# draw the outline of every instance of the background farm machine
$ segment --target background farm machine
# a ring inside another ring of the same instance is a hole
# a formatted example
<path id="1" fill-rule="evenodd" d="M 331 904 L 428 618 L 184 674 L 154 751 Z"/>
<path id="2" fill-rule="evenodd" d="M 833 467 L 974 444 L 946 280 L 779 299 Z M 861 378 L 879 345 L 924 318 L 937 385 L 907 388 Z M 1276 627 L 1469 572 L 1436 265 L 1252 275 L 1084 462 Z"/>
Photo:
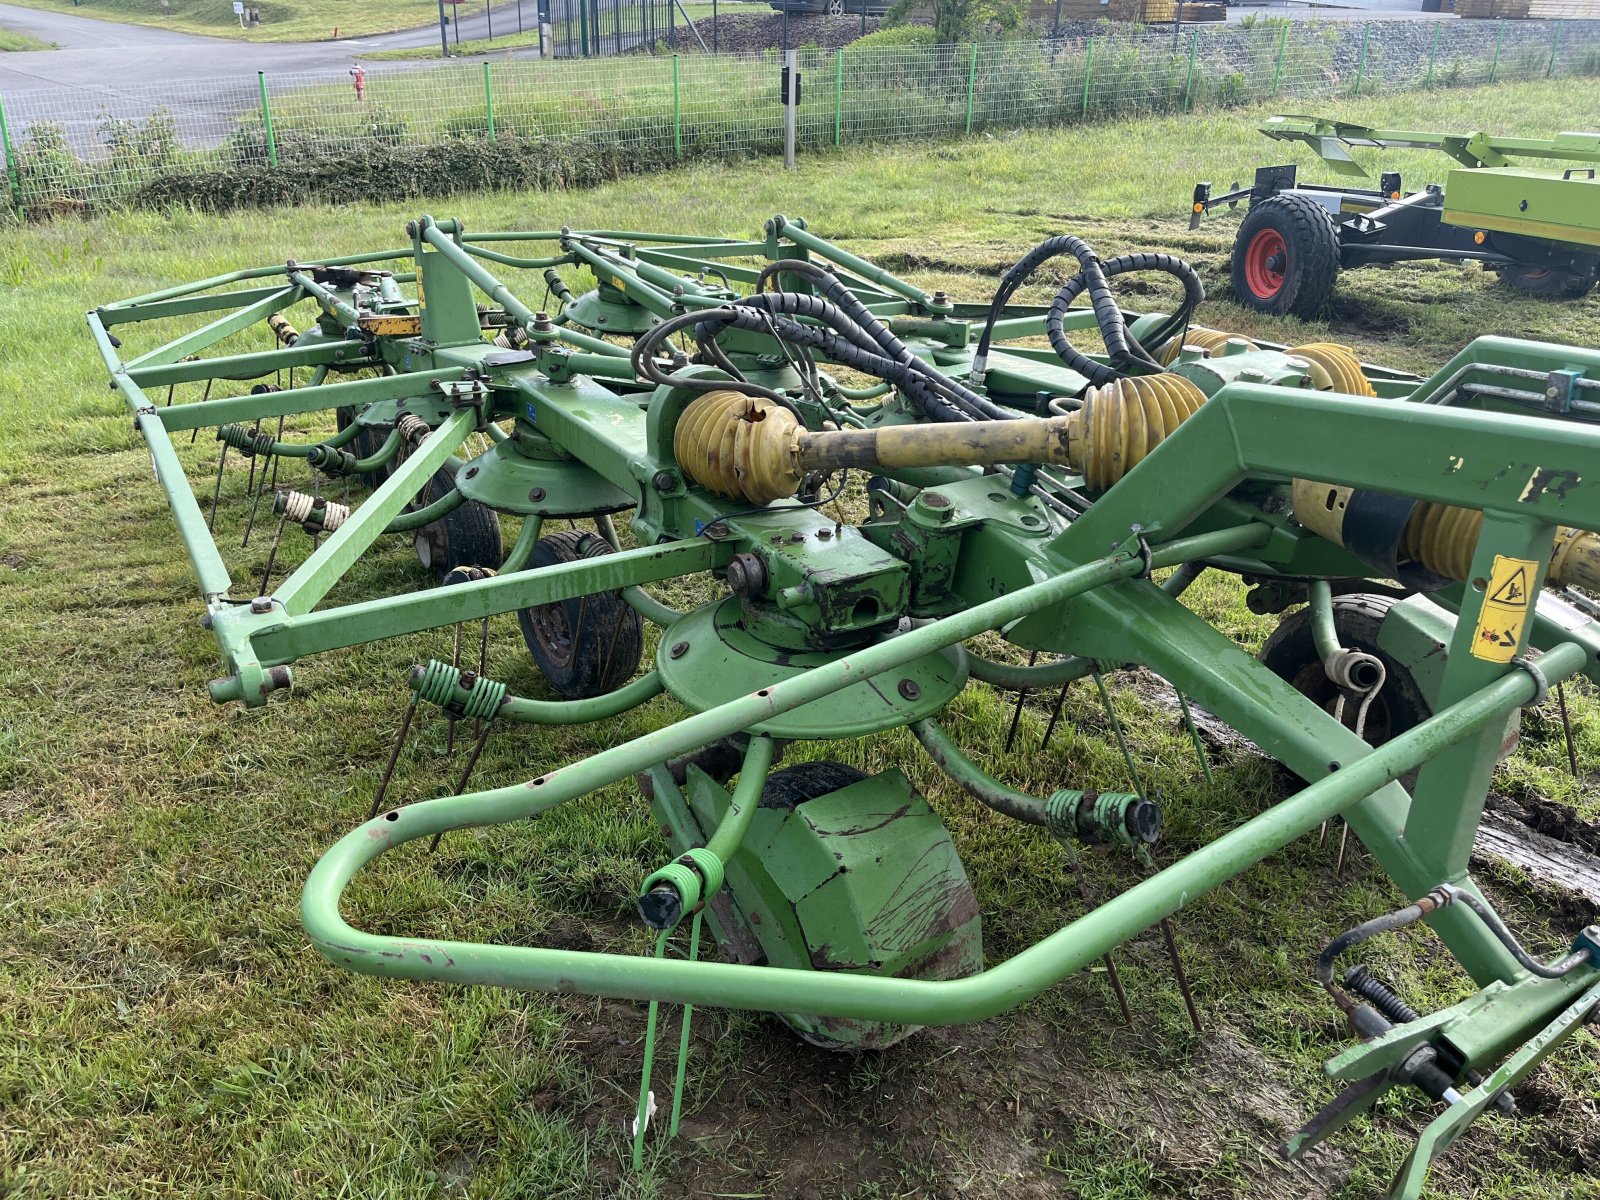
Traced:
<path id="1" fill-rule="evenodd" d="M 1327 304 L 1340 269 L 1436 258 L 1479 262 L 1521 290 L 1567 299 L 1581 298 L 1592 289 L 1600 272 L 1600 133 L 1569 133 L 1546 139 L 1374 129 L 1324 118 L 1278 116 L 1260 128 L 1270 139 L 1308 144 L 1336 174 L 1363 179 L 1367 174 L 1346 148 L 1435 149 L 1461 164 L 1447 173 L 1445 182 L 1406 192 L 1399 171 L 1382 172 L 1377 185 L 1299 183 L 1294 164 L 1259 168 L 1253 185 L 1213 196 L 1210 182 L 1195 185 L 1190 228 L 1211 208 L 1247 200 L 1250 207 L 1236 234 L 1232 264 L 1233 291 L 1242 304 L 1269 313 L 1313 317 Z M 1518 165 L 1516 159 L 1545 163 L 1571 162 L 1588 165 L 1556 167 Z"/>

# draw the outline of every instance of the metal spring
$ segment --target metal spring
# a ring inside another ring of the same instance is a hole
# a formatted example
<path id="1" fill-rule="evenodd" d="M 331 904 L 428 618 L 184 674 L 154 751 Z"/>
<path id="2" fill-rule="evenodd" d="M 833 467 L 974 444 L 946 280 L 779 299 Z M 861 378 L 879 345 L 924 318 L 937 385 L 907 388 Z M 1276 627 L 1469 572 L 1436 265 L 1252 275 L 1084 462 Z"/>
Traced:
<path id="1" fill-rule="evenodd" d="M 1361 996 L 1386 1017 L 1395 1024 L 1405 1024 L 1418 1020 L 1420 1015 L 1395 992 L 1369 973 L 1365 966 L 1354 966 L 1345 972 L 1343 981 L 1347 989 Z"/>
<path id="2" fill-rule="evenodd" d="M 425 420 L 410 413 L 405 413 L 399 417 L 396 427 L 404 440 L 414 443 L 420 442 L 432 432 L 432 428 Z"/>
<path id="3" fill-rule="evenodd" d="M 237 450 L 247 457 L 262 455 L 271 456 L 275 442 L 274 436 L 240 424 L 228 424 L 217 428 L 216 439 Z"/>
<path id="4" fill-rule="evenodd" d="M 309 528 L 314 527 L 325 532 L 332 532 L 340 528 L 351 515 L 350 506 L 295 491 L 279 493 L 279 507 L 287 519 Z M 313 513 L 318 507 L 323 511 L 320 520 L 312 520 Z"/>
<path id="5" fill-rule="evenodd" d="M 411 683 L 418 697 L 441 707 L 459 705 L 459 716 L 469 719 L 492 719 L 507 698 L 508 690 L 506 683 L 473 674 L 470 688 L 463 685 L 461 671 L 452 665 L 435 659 L 413 670 Z"/>

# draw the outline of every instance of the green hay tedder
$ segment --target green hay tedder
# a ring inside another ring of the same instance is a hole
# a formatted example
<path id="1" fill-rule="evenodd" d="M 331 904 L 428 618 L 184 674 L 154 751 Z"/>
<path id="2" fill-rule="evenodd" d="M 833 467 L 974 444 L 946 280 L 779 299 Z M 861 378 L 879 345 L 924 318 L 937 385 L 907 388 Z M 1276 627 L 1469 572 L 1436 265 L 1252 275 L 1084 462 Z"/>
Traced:
<path id="1" fill-rule="evenodd" d="M 1581 929 L 1554 962 L 1531 957 L 1474 886 L 1467 859 L 1509 724 L 1569 675 L 1600 679 L 1600 626 L 1588 594 L 1600 581 L 1600 352 L 1480 337 L 1427 380 L 1362 364 L 1344 347 L 1263 345 L 1193 324 L 1201 282 L 1182 260 L 1153 253 L 1101 259 L 1080 238 L 1055 236 L 1022 257 L 987 303 L 925 292 L 780 216 L 753 240 L 606 231 L 483 233 L 422 216 L 398 249 L 241 271 L 96 308 L 88 324 L 151 452 L 223 663 L 212 697 L 255 706 L 292 687 L 297 662 L 344 647 L 513 614 L 555 698 L 521 698 L 460 655 L 414 669 L 395 755 L 421 706 L 476 729 L 456 794 L 374 811 L 321 859 L 303 889 L 304 928 L 330 964 L 385 977 L 631 998 L 650 1003 L 636 1158 L 654 1105 L 648 1077 L 659 1004 L 768 1011 L 826 1048 L 885 1047 L 920 1026 L 977 1021 L 1015 1007 L 1090 964 L 1290 843 L 1341 816 L 1408 900 L 1305 958 L 1361 1040 L 1328 1064 L 1347 1089 L 1282 1148 L 1296 1155 L 1400 1088 L 1437 1107 L 1393 1194 L 1415 1197 L 1432 1156 L 1520 1080 L 1600 1005 L 1600 929 Z M 1152 671 L 1306 780 L 1306 787 L 1001 962 L 985 957 L 980 907 L 950 833 L 907 776 L 815 761 L 775 770 L 786 745 L 865 738 L 909 726 L 937 769 L 994 811 L 1061 841 L 1147 857 L 1177 796 L 1128 791 L 1022 792 L 960 750 L 940 714 L 969 685 L 1038 693 L 1129 664 Z M 464 828 L 525 820 L 635 776 L 667 842 L 634 897 L 656 947 L 651 957 L 368 933 L 345 921 L 340 895 L 375 859 Z M 609 721 L 665 692 L 682 712 L 672 723 L 505 788 L 465 790 L 491 728 Z M 1345 958 L 1370 937 L 1425 919 L 1481 989 L 1459 1005 L 1419 1015 Z M 1244 576 L 1258 612 L 1291 612 L 1258 659 L 1183 604 L 1183 591 L 1207 569 Z M 405 582 L 374 571 L 365 596 L 328 597 L 369 550 L 396 536 L 413 541 L 428 575 Z M 1172 276 L 1184 293 L 1172 314 L 1123 312 L 1109 280 L 1136 271 Z M 248 460 L 246 547 L 224 553 L 211 532 L 225 477 L 235 486 Z M 1015 290 L 1058 257 L 1073 269 L 1050 306 L 1014 304 Z M 193 430 L 215 430 L 216 479 L 191 485 Z M 649 588 L 693 577 L 709 599 L 679 612 Z M 980 655 L 969 642 L 997 631 L 1030 665 Z M 675 1129 L 690 1038 L 685 1017 L 669 1125 Z M 550 302 L 536 312 L 495 271 Z"/>

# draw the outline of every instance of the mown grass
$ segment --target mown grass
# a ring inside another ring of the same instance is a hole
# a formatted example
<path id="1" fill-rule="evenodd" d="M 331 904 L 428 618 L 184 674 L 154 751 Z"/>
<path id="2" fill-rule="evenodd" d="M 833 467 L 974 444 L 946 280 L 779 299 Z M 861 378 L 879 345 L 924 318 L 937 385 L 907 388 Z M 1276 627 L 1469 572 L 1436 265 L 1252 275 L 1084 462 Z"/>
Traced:
<path id="1" fill-rule="evenodd" d="M 384 982 L 341 973 L 311 952 L 297 924 L 298 890 L 313 861 L 364 815 L 401 711 L 407 665 L 449 651 L 445 631 L 325 656 L 298 671 L 295 693 L 255 712 L 210 706 L 203 687 L 215 663 L 179 544 L 125 412 L 107 386 L 80 316 L 91 305 L 242 265 L 400 245 L 402 222 L 426 207 L 475 227 L 638 227 L 746 236 L 779 211 L 925 284 L 982 299 L 1003 267 L 1046 233 L 1078 231 L 1107 254 L 1171 247 L 1195 261 L 1219 297 L 1233 221 L 1221 213 L 1190 234 L 1185 203 L 1195 176 L 1224 179 L 1277 156 L 1236 113 L 806 158 L 793 174 L 768 164 L 690 169 L 566 195 L 493 194 L 414 204 L 309 205 L 223 217 L 139 212 L 28 227 L 0 245 L 0 846 L 9 953 L 0 957 L 0 1191 L 17 1196 L 1031 1196 L 1373 1196 L 1401 1158 L 1422 1110 L 1394 1101 L 1299 1170 L 1273 1164 L 1267 1145 L 1330 1094 L 1317 1065 L 1347 1042 L 1309 976 L 1313 955 L 1331 934 L 1397 900 L 1364 855 L 1335 882 L 1331 854 L 1306 839 L 1187 909 L 1176 925 L 1208 1031 L 1189 1033 L 1157 940 L 1147 935 L 1117 956 L 1140 1024 L 1115 1023 L 1103 974 L 1085 972 L 1012 1015 L 974 1027 L 929 1031 L 880 1056 L 829 1059 L 750 1015 L 700 1013 L 685 1137 L 655 1144 L 638 1179 L 621 1166 L 644 1017 L 638 1005 Z M 372 929 L 643 951 L 628 897 L 661 846 L 634 790 L 621 786 L 528 825 L 452 835 L 436 857 L 402 853 L 361 882 L 351 912 Z M 1214 299 L 1206 323 L 1292 342 L 1327 335 L 1370 358 L 1425 370 L 1484 330 L 1600 345 L 1600 301 L 1555 304 L 1506 293 L 1480 272 L 1431 264 L 1346 276 L 1331 320 L 1286 328 Z M 1600 1062 L 1583 1034 L 1524 1093 L 1524 1117 L 1476 1128 L 1442 1165 L 1437 1196 L 1594 1196 Z M 947 787 L 902 735 L 795 751 L 905 769 L 949 821 L 984 906 L 989 954 L 1010 955 L 1084 907 L 1049 840 L 1000 823 Z M 1115 696 L 1147 780 L 1167 798 L 1167 862 L 1260 810 L 1289 786 L 1277 769 L 1235 746 L 1212 751 L 1218 778 L 1207 785 L 1173 713 L 1123 679 Z M 1049 749 L 1038 749 L 1052 696 L 1029 700 L 1017 753 L 1003 753 L 1010 704 L 980 686 L 960 697 L 948 723 L 966 747 L 1027 790 L 1127 785 L 1091 687 L 1078 687 Z M 474 779 L 480 787 L 522 779 L 673 719 L 679 710 L 661 700 L 602 728 L 495 732 Z M 1530 133 L 1600 124 L 1600 98 L 1557 83 L 1457 94 L 1451 122 Z M 1537 713 L 1499 784 L 1559 797 L 1596 816 L 1592 782 L 1566 779 L 1558 727 Z M 1422 1008 L 1457 999 L 1467 986 L 1429 936 L 1384 942 L 1374 958 Z M 393 801 L 438 794 L 454 782 L 442 726 L 429 722 L 400 764 Z M 1231 581 L 1207 578 L 1192 596 L 1199 611 L 1251 646 L 1273 625 L 1246 612 Z M 1495 877 L 1496 894 L 1542 952 L 1571 930 L 1514 877 Z M 494 624 L 489 671 L 521 694 L 545 695 L 511 620 Z M 246 468 L 232 460 L 219 538 L 243 578 L 265 558 L 265 539 L 238 553 Z M 350 592 L 423 585 L 408 548 L 396 543 L 362 566 Z M 1588 688 L 1572 698 L 1582 762 L 1600 757 L 1600 720 Z M 1438 100 L 1401 96 L 1344 110 L 1402 126 Z M 1138 878 L 1133 864 L 1093 854 L 1088 871 L 1102 895 Z M 216 442 L 185 451 L 201 489 L 216 472 Z M 540 285 L 505 272 L 532 299 Z"/>
<path id="2" fill-rule="evenodd" d="M 0 27 L 0 52 L 23 52 L 56 49 L 56 43 L 47 42 Z"/>

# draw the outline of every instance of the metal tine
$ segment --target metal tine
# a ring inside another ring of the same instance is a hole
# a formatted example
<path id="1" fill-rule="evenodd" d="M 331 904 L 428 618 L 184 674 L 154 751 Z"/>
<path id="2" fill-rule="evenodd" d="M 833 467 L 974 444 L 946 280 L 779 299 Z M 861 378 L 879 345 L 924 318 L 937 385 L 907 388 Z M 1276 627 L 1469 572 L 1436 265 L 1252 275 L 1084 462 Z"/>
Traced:
<path id="1" fill-rule="evenodd" d="M 1012 751 L 1025 702 L 1031 693 L 1031 689 L 1021 688 L 1018 693 L 1004 748 L 1006 754 Z M 1038 652 L 1034 651 L 1030 653 L 1028 664 L 1031 668 L 1037 661 Z"/>
<path id="2" fill-rule="evenodd" d="M 260 486 L 253 489 L 253 498 L 241 544 L 241 549 L 247 547 L 252 536 L 253 526 L 256 519 L 260 502 L 267 489 L 267 472 L 264 464 L 261 470 L 261 477 Z M 252 460 L 252 470 L 254 470 L 254 460 Z"/>
<path id="3" fill-rule="evenodd" d="M 257 453 L 250 453 L 250 462 L 249 477 L 247 481 L 246 492 L 254 491 L 257 469 Z M 259 418 L 254 424 L 251 430 L 252 437 L 258 436 L 260 432 L 260 423 Z"/>
<path id="4" fill-rule="evenodd" d="M 1168 954 L 1193 1030 L 1198 1034 L 1203 1029 L 1176 942 L 1175 934 L 1170 918 L 1164 916 L 1158 923 Z M 1120 719 L 1117 715 L 1102 674 L 1096 668 L 1091 673 L 1119 747 L 1123 755 L 1134 790 L 1140 796 L 1146 795 L 1144 786 L 1126 739 Z M 1154 859 L 1147 849 L 1143 850 L 1142 859 L 1147 869 L 1154 871 Z M 1189 716 L 1187 704 L 1179 693 L 1185 715 Z M 1207 761 L 1202 753 L 1202 764 Z M 1193 733 L 1192 719 L 1189 727 Z M 1207 777 L 1211 774 L 1207 765 Z"/>
<path id="5" fill-rule="evenodd" d="M 1131 1028 L 1133 1024 L 1133 1013 L 1110 950 L 1102 956 L 1102 962 L 1106 969 L 1108 980 L 1116 997 L 1124 1025 Z M 1096 905 L 1082 868 L 1080 855 L 1068 840 L 1062 838 L 1061 843 L 1067 859 L 1069 869 L 1073 875 L 1086 910 L 1092 910 Z"/>
<path id="6" fill-rule="evenodd" d="M 409 732 L 420 698 L 420 692 L 413 691 L 397 736 L 387 760 L 378 788 L 367 815 L 367 820 L 373 819 L 379 812 L 392 778 L 397 761 Z"/>
<path id="7" fill-rule="evenodd" d="M 1341 833 L 1334 871 L 1335 878 L 1341 878 L 1345 866 L 1350 827 L 1348 822 L 1342 822 Z"/>
<path id="8" fill-rule="evenodd" d="M 1571 775 L 1576 778 L 1580 775 L 1576 757 L 1572 729 L 1563 684 L 1557 682 L 1555 689 L 1559 713 L 1562 725 L 1565 747 Z"/>
<path id="9" fill-rule="evenodd" d="M 1175 689 L 1184 721 L 1195 749 L 1206 781 L 1208 785 L 1215 782 L 1209 758 L 1198 732 L 1189 703 L 1183 692 Z"/>
<path id="10" fill-rule="evenodd" d="M 261 585 L 258 589 L 258 595 L 264 596 L 268 594 L 268 586 L 289 513 L 285 512 L 281 517 L 271 545 L 263 573 Z"/>
<path id="11" fill-rule="evenodd" d="M 1040 744 L 1040 751 L 1047 749 L 1062 714 L 1064 704 L 1071 680 L 1063 683 L 1055 703 L 1046 729 Z"/>
<path id="12" fill-rule="evenodd" d="M 213 383 L 213 379 L 207 379 L 200 402 L 203 403 L 209 398 Z M 195 444 L 199 428 L 198 426 L 191 430 L 191 445 Z"/>
<path id="13" fill-rule="evenodd" d="M 480 718 L 475 721 L 475 739 L 464 768 L 459 777 L 452 795 L 459 796 L 465 792 L 469 778 L 474 770 L 485 745 L 489 731 L 489 723 Z M 428 850 L 430 854 L 436 852 L 440 844 L 443 830 L 435 834 L 431 840 Z"/>
<path id="14" fill-rule="evenodd" d="M 451 665 L 459 674 L 462 634 L 462 623 L 458 622 L 453 626 L 453 637 Z M 454 749 L 457 718 L 447 712 L 447 735 L 446 756 L 453 755 Z"/>

